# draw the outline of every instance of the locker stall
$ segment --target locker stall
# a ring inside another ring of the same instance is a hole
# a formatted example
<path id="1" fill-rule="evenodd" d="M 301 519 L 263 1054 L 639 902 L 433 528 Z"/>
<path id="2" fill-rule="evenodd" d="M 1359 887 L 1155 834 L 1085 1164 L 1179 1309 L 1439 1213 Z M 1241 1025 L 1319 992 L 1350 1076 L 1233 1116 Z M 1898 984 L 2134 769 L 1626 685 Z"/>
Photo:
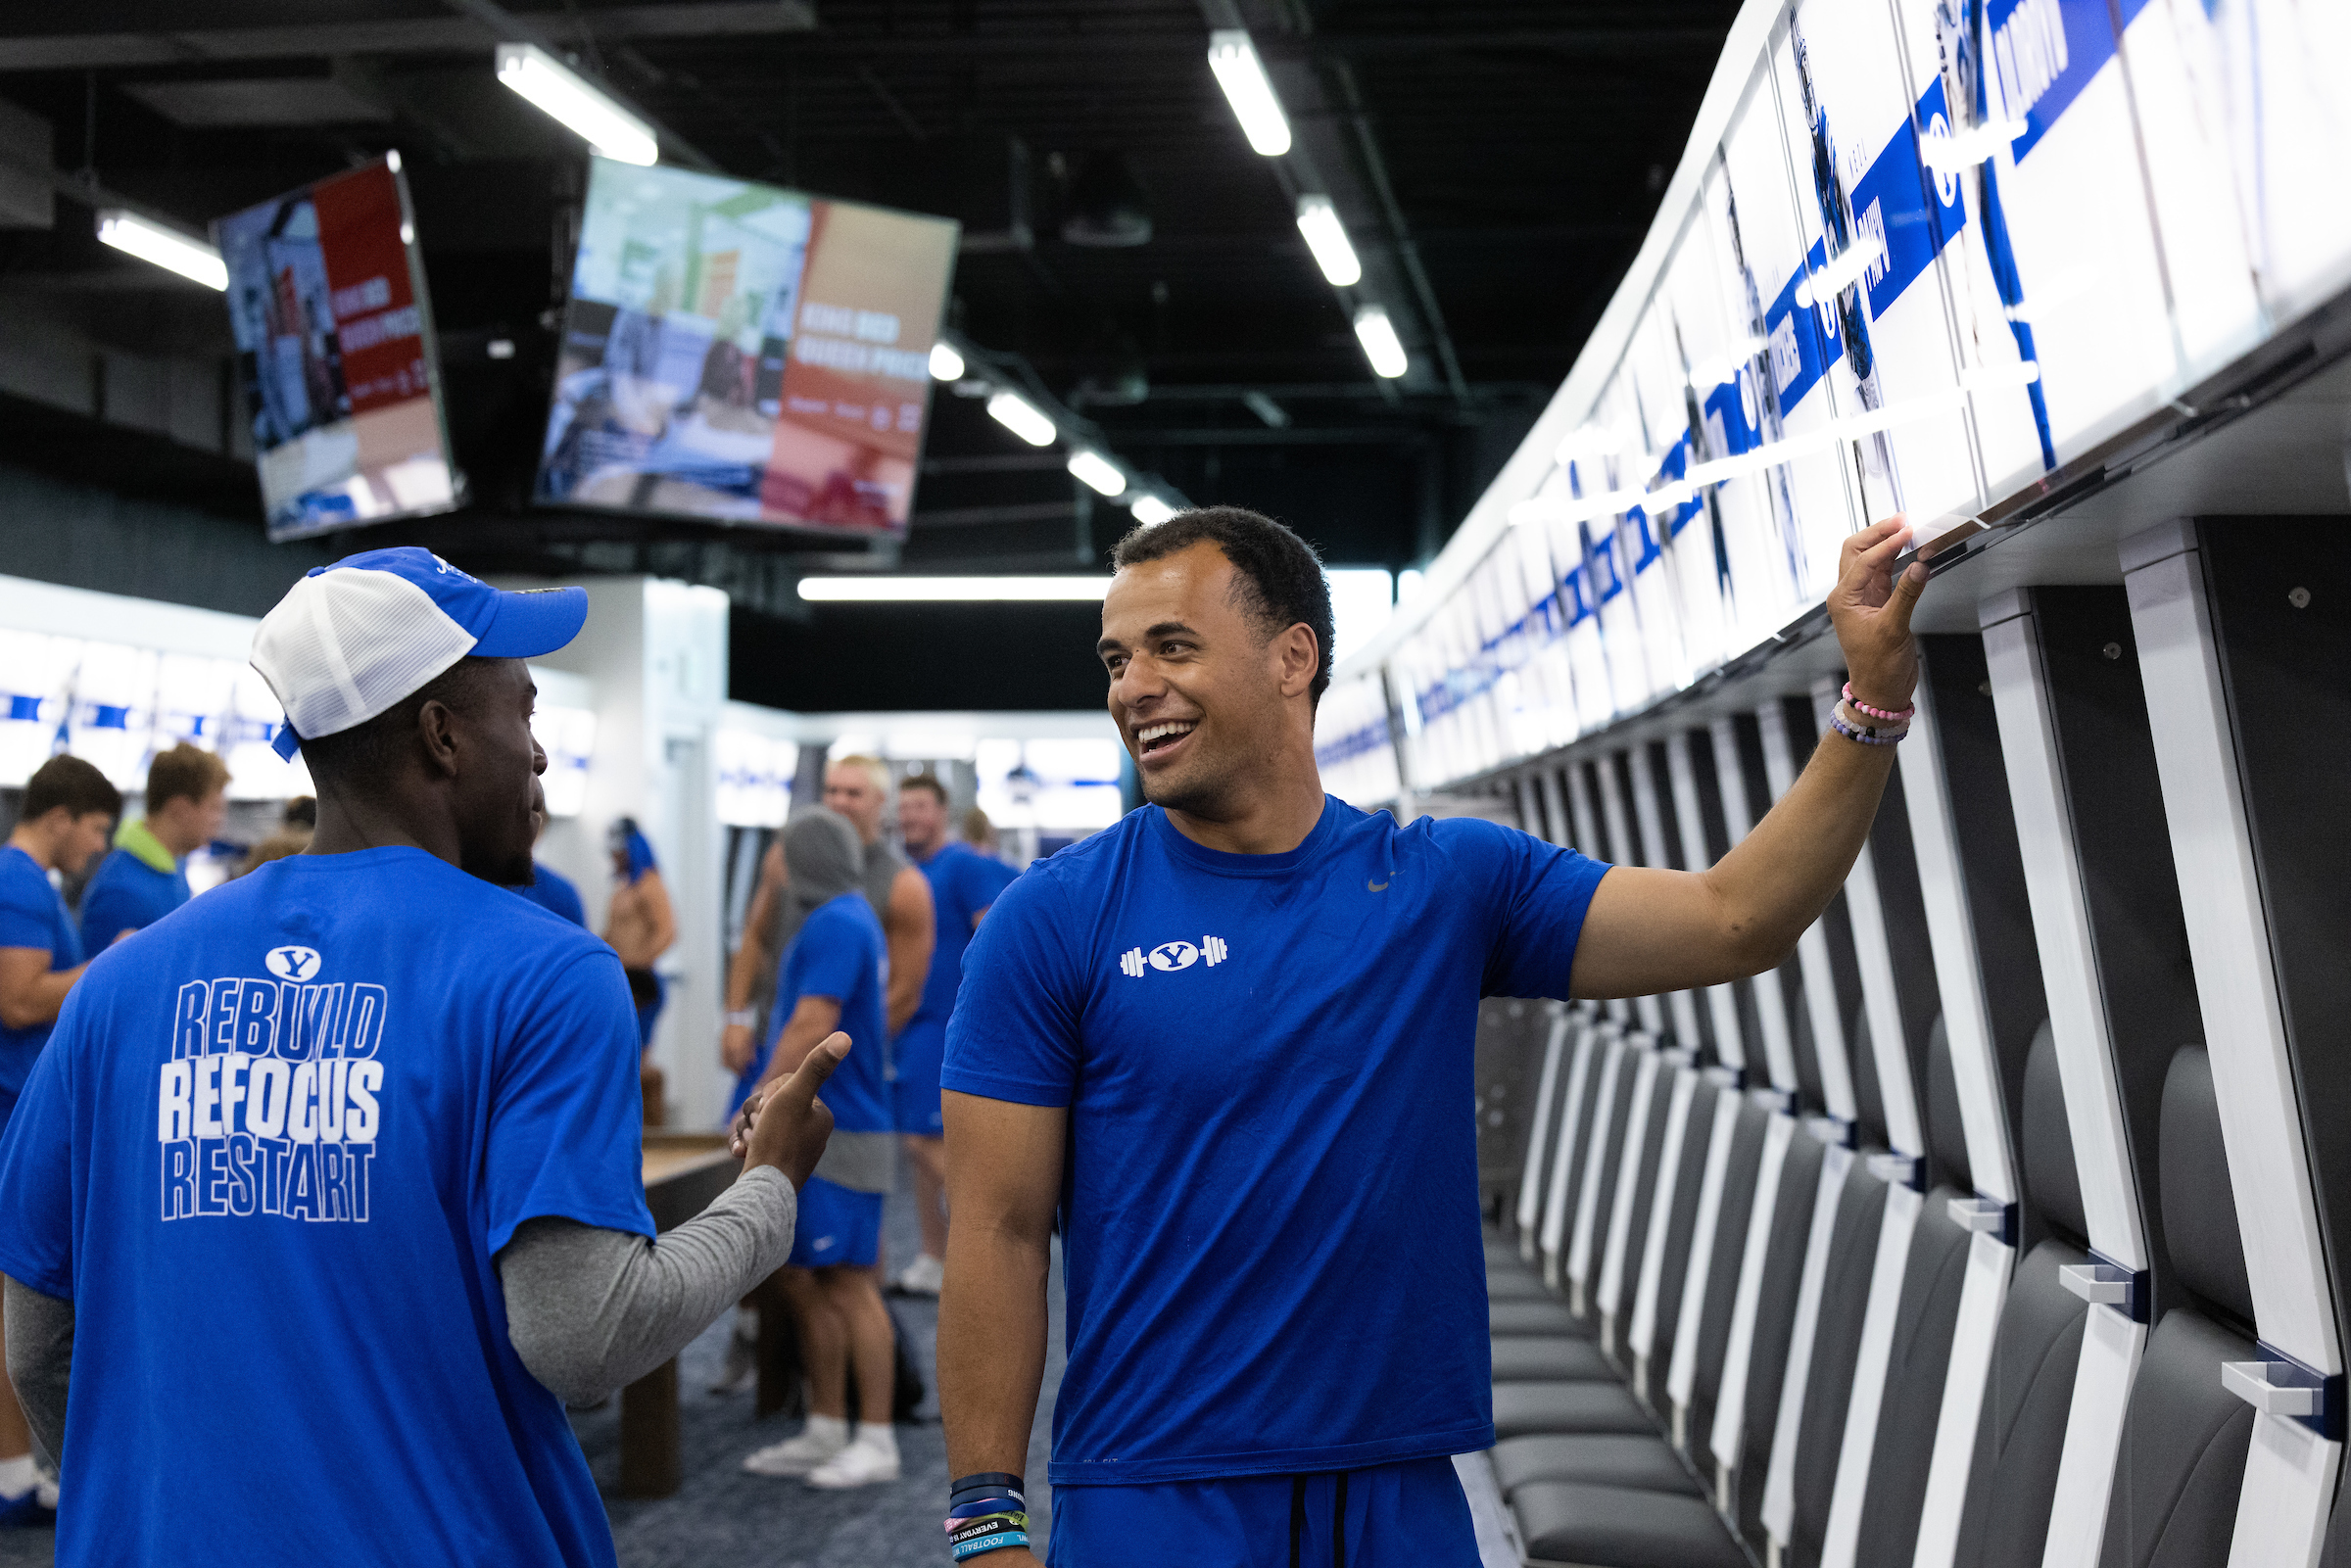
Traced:
<path id="1" fill-rule="evenodd" d="M 1473 802 L 1598 859 L 1699 873 L 1720 861 L 1796 784 L 1844 681 L 1827 608 L 1839 539 L 1899 510 L 1933 575 L 1920 604 L 1917 713 L 1858 860 L 1833 903 L 1778 968 L 1694 992 L 1560 1004 L 1508 1033 L 1531 1097 L 1493 1209 L 1488 1259 L 1497 1447 L 1466 1470 L 1527 1564 L 1944 1568 L 2351 1564 L 2351 1510 L 2342 1509 L 2344 1267 L 2351 1251 L 2351 566 L 2343 546 L 2351 419 L 2351 227 L 2285 215 L 2279 172 L 2241 153 L 2293 126 L 2297 169 L 2351 157 L 2351 92 L 2282 64 L 2343 43 L 2340 20 L 2287 4 L 1948 7 L 1918 0 L 1807 0 L 1744 6 L 1653 229 L 1567 381 L 1390 629 L 1341 667 L 1349 782 L 1367 777 L 1364 714 L 1389 716 L 1380 784 L 1347 797 L 1403 816 Z"/>

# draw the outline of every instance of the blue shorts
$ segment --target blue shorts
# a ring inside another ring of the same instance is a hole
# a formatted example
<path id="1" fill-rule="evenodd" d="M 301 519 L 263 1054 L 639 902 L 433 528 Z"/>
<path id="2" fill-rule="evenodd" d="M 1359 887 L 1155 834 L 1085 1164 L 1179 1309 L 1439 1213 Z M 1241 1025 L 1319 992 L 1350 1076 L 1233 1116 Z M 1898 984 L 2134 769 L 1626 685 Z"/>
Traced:
<path id="1" fill-rule="evenodd" d="M 891 1085 L 893 1124 L 900 1134 L 936 1138 L 943 1136 L 940 1078 L 943 1067 L 944 1023 L 917 1019 L 892 1042 L 894 1080 Z"/>
<path id="2" fill-rule="evenodd" d="M 1133 1486 L 1057 1486 L 1052 1489 L 1047 1563 L 1062 1568 L 1090 1568 L 1115 1561 L 1123 1568 L 1195 1568 L 1204 1562 L 1242 1568 L 1322 1568 L 1339 1561 L 1341 1523 L 1346 1568 L 1481 1568 L 1472 1517 L 1451 1458 L 1435 1457 L 1300 1477 L 1276 1475 Z"/>
<path id="3" fill-rule="evenodd" d="M 819 1268 L 843 1265 L 870 1266 L 877 1262 L 885 1195 L 855 1191 L 812 1175 L 799 1194 L 793 1246 L 787 1264 L 799 1268 Z"/>

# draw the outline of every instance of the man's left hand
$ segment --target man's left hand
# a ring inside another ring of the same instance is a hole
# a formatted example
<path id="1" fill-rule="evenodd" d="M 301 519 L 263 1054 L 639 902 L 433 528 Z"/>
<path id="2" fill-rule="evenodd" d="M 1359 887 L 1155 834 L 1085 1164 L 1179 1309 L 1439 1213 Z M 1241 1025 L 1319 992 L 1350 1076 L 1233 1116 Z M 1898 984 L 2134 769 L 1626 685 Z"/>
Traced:
<path id="1" fill-rule="evenodd" d="M 1853 695 L 1871 706 L 1896 712 L 1910 704 L 1918 674 L 1916 646 L 1910 631 L 1911 616 L 1930 575 L 1924 563 L 1913 561 L 1896 579 L 1893 563 L 1911 536 L 1905 517 L 1898 513 L 1847 538 L 1840 548 L 1840 580 L 1827 598 L 1827 607 L 1844 656 Z"/>

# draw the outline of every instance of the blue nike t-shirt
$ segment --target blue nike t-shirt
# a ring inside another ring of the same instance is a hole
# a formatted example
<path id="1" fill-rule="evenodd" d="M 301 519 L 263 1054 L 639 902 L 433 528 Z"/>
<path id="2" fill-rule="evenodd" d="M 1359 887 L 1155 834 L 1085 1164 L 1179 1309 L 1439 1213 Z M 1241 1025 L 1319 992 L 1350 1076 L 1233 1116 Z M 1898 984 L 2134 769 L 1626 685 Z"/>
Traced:
<path id="1" fill-rule="evenodd" d="M 638 1031 L 620 962 L 600 940 L 416 848 L 387 848 L 268 863 L 98 958 L 71 996 L 0 1148 L 0 1272 L 75 1305 L 77 1344 L 69 1402 L 60 1563 L 612 1565 L 614 1552 L 602 1502 L 560 1404 L 511 1349 L 494 1257 L 524 1219 L 545 1215 L 651 1236 L 641 1174 Z"/>
<path id="2" fill-rule="evenodd" d="M 83 948 L 71 914 L 43 869 L 23 849 L 0 843 L 0 948 L 44 949 L 50 953 L 49 972 L 70 970 L 82 964 Z M 0 1094 L 13 1094 L 23 1088 L 54 1026 L 45 1022 L 15 1028 L 0 1022 Z"/>
<path id="3" fill-rule="evenodd" d="M 1492 1445 L 1491 1373 L 1475 1148 L 1473 1039 L 1480 996 L 1565 998 L 1584 914 L 1607 866 L 1483 820 L 1422 820 L 1405 828 L 1333 799 L 1301 846 L 1278 856 L 1223 854 L 1191 842 L 1153 806 L 1028 870 L 997 901 L 972 945 L 948 1035 L 944 1088 L 998 1100 L 1069 1108 L 1071 1152 L 1063 1181 L 1068 1365 L 1054 1407 L 1053 1485 L 1120 1484 L 1338 1470 L 1475 1450 Z"/>
<path id="4" fill-rule="evenodd" d="M 949 843 L 918 865 L 932 891 L 937 932 L 921 1003 L 893 1044 L 900 1076 L 937 1073 L 947 1022 L 955 1004 L 965 955 L 975 931 L 974 918 L 987 910 L 1018 875 L 1007 865 L 959 843 Z"/>
<path id="5" fill-rule="evenodd" d="M 748 1080 L 754 1087 L 800 997 L 812 995 L 836 999 L 841 1008 L 838 1028 L 851 1037 L 851 1050 L 828 1082 L 822 1095 L 840 1131 L 890 1132 L 891 1118 L 885 1073 L 887 950 L 881 925 L 861 890 L 839 895 L 810 912 L 781 961 L 770 1034 Z"/>

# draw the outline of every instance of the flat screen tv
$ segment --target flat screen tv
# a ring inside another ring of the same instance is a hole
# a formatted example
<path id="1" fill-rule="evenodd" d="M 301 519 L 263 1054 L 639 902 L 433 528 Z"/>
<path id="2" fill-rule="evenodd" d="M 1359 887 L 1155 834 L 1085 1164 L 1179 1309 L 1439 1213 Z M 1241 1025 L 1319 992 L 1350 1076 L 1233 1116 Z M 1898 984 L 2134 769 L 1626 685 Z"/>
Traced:
<path id="1" fill-rule="evenodd" d="M 907 524 L 930 404 L 929 361 L 957 250 L 955 222 L 682 169 L 593 159 L 552 399 L 535 490 L 541 503 L 859 535 L 901 535 Z"/>
<path id="2" fill-rule="evenodd" d="M 430 309 L 406 183 L 395 155 L 216 220 L 212 233 L 229 273 L 226 290 L 269 536 L 279 541 L 455 508 L 460 488 L 450 460 Z"/>

